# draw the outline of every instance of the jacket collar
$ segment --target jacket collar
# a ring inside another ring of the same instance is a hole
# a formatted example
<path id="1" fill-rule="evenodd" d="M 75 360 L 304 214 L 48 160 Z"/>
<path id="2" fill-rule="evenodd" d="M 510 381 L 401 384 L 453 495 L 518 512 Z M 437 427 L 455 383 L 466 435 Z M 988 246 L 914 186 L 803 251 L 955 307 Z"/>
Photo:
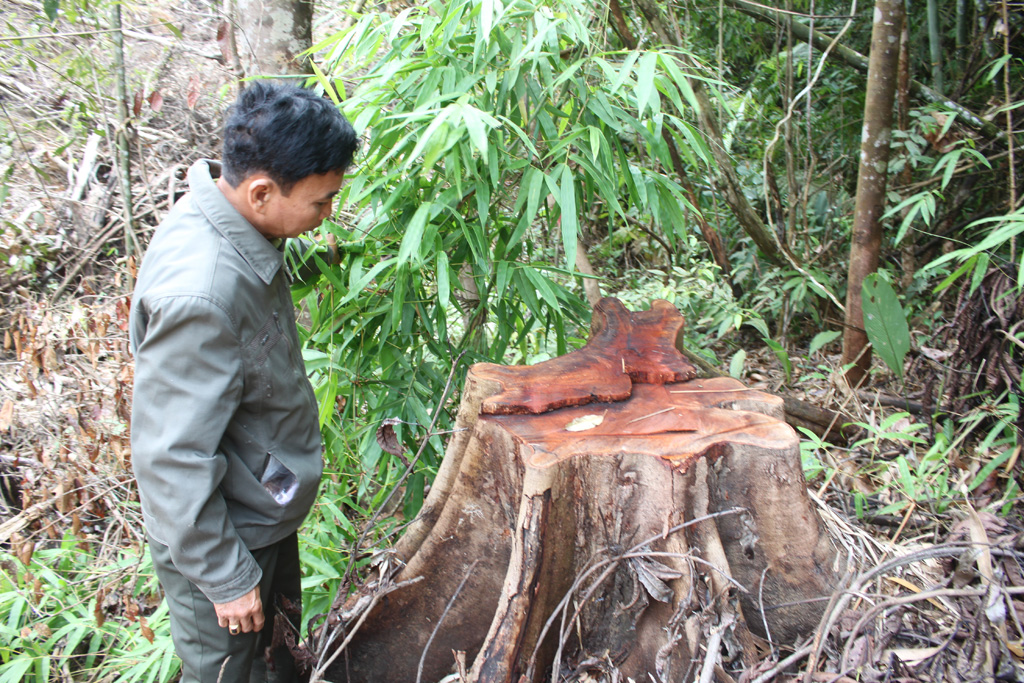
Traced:
<path id="1" fill-rule="evenodd" d="M 194 163 L 188 172 L 189 187 L 196 204 L 214 227 L 236 250 L 262 280 L 269 285 L 283 264 L 283 253 L 260 233 L 234 208 L 216 185 L 215 178 L 220 176 L 221 167 L 220 162 L 202 159 Z"/>

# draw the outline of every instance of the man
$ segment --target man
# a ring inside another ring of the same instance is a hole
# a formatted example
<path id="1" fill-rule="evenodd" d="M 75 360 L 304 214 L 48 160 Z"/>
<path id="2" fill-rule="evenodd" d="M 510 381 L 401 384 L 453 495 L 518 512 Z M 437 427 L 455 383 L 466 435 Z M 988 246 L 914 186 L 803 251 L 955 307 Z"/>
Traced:
<path id="1" fill-rule="evenodd" d="M 188 171 L 190 189 L 155 232 L 140 271 L 130 319 L 131 344 L 136 363 L 132 421 L 133 462 L 154 566 L 169 603 L 172 636 L 182 663 L 182 683 L 294 680 L 293 662 L 283 646 L 269 656 L 276 614 L 300 601 L 300 575 L 296 532 L 314 501 L 323 467 L 317 405 L 301 359 L 282 241 L 315 228 L 331 213 L 333 200 L 357 145 L 353 129 L 334 106 L 307 90 L 255 82 L 242 92 L 225 121 L 222 162 L 199 161 Z"/>

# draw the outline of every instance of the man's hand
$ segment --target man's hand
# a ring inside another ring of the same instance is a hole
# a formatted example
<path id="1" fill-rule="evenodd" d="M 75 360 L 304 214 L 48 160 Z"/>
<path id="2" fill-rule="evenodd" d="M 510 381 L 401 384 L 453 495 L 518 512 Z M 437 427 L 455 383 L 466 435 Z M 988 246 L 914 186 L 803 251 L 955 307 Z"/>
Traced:
<path id="1" fill-rule="evenodd" d="M 264 616 L 258 585 L 252 591 L 237 599 L 227 603 L 214 605 L 220 627 L 228 628 L 233 635 L 241 632 L 245 633 L 259 631 L 264 627 Z"/>

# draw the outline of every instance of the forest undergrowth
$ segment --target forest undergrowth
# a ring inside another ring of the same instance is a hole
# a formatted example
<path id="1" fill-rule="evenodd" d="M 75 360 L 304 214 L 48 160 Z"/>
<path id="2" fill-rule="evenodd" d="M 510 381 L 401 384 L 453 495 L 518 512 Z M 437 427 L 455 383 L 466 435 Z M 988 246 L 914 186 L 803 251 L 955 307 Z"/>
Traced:
<path id="1" fill-rule="evenodd" d="M 720 651 L 704 653 L 718 681 L 979 681 L 1024 679 L 1024 541 L 1020 517 L 1022 324 L 1024 303 L 1017 272 L 985 261 L 974 272 L 936 293 L 933 282 L 908 314 L 912 344 L 895 370 L 878 354 L 869 387 L 853 392 L 843 382 L 836 332 L 805 331 L 838 314 L 798 272 L 772 275 L 751 246 L 734 276 L 749 289 L 736 298 L 695 239 L 672 241 L 629 222 L 591 252 L 596 263 L 612 263 L 602 288 L 635 309 L 667 297 L 687 315 L 687 342 L 714 372 L 733 375 L 755 388 L 782 395 L 803 438 L 801 449 L 809 491 L 840 553 L 839 582 L 816 631 L 800 643 L 743 640 L 730 629 Z M 123 198 L 116 188 L 110 71 L 94 53 L 109 43 L 93 35 L 21 43 L 1 56 L 2 154 L 0 161 L 0 232 L 3 348 L 0 354 L 0 681 L 173 681 L 177 675 L 166 611 L 149 559 L 130 463 L 129 420 L 133 371 L 127 336 L 131 278 L 139 262 L 125 247 Z M 140 245 L 184 189 L 184 169 L 196 158 L 217 155 L 217 121 L 233 93 L 230 73 L 217 59 L 218 13 L 202 2 L 132 8 L 126 15 L 133 95 L 135 237 Z M 388 456 L 374 438 L 385 410 L 358 412 L 337 387 L 317 384 L 322 411 L 346 414 L 345 428 L 325 427 L 328 457 L 322 495 L 302 530 L 304 623 L 329 614 L 337 592 L 353 586 L 421 500 L 435 463 Z M 506 362 L 537 362 L 586 340 L 585 321 L 566 320 L 562 335 L 527 324 L 521 340 L 502 349 Z M 428 401 L 433 392 L 407 390 L 419 429 L 399 426 L 399 439 L 443 451 L 444 430 L 426 431 L 436 413 L 450 418 L 458 402 L 458 386 L 440 404 Z M 314 346 L 323 292 L 296 292 L 311 345 L 306 355 L 314 378 L 338 358 Z M 5 37 L 34 35 L 47 25 L 36 4 L 17 0 Z M 564 681 L 619 681 L 613 661 L 565 662 Z M 436 389 L 475 352 L 443 358 L 424 350 Z M 802 296 L 826 312 L 814 319 L 793 311 Z M 363 219 L 345 207 L 336 222 L 348 227 Z M 539 283 L 536 297 L 565 301 Z M 64 16 L 65 31 L 91 20 Z M 770 293 L 791 301 L 766 309 Z M 563 277 L 565 290 L 582 291 L 581 283 Z M 68 3 L 81 13 L 92 11 L 88 3 Z M 495 203 L 505 214 L 521 208 Z"/>

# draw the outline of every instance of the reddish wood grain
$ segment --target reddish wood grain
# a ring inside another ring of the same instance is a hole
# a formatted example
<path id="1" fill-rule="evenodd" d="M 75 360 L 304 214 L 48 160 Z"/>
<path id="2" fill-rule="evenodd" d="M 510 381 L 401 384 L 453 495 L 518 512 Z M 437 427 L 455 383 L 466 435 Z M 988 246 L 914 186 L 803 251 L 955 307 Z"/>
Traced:
<path id="1" fill-rule="evenodd" d="M 664 384 L 688 381 L 696 376 L 696 370 L 675 347 L 676 338 L 683 329 L 684 321 L 676 308 L 665 300 L 655 300 L 648 311 L 629 312 L 617 299 L 605 298 L 598 303 L 593 314 L 590 340 L 583 348 L 563 356 L 531 366 L 503 366 L 486 363 L 474 365 L 470 372 L 480 379 L 499 383 L 501 390 L 483 401 L 481 413 L 491 415 L 538 414 L 564 407 L 585 405 L 590 403 L 623 401 L 631 395 L 634 384 Z"/>
<path id="2" fill-rule="evenodd" d="M 580 456 L 612 457 L 628 453 L 658 457 L 684 471 L 693 460 L 718 443 L 745 444 L 780 450 L 796 447 L 800 441 L 792 428 L 769 413 L 773 405 L 782 410 L 782 398 L 745 388 L 741 383 L 730 378 L 713 378 L 703 380 L 664 385 L 636 384 L 629 399 L 615 403 L 571 407 L 538 415 L 485 416 L 480 419 L 499 423 L 521 441 L 520 456 L 524 463 L 534 467 L 548 467 L 568 458 Z M 577 431 L 571 429 L 587 422 L 601 421 L 595 426 Z M 754 404 L 761 412 L 744 410 Z"/>

